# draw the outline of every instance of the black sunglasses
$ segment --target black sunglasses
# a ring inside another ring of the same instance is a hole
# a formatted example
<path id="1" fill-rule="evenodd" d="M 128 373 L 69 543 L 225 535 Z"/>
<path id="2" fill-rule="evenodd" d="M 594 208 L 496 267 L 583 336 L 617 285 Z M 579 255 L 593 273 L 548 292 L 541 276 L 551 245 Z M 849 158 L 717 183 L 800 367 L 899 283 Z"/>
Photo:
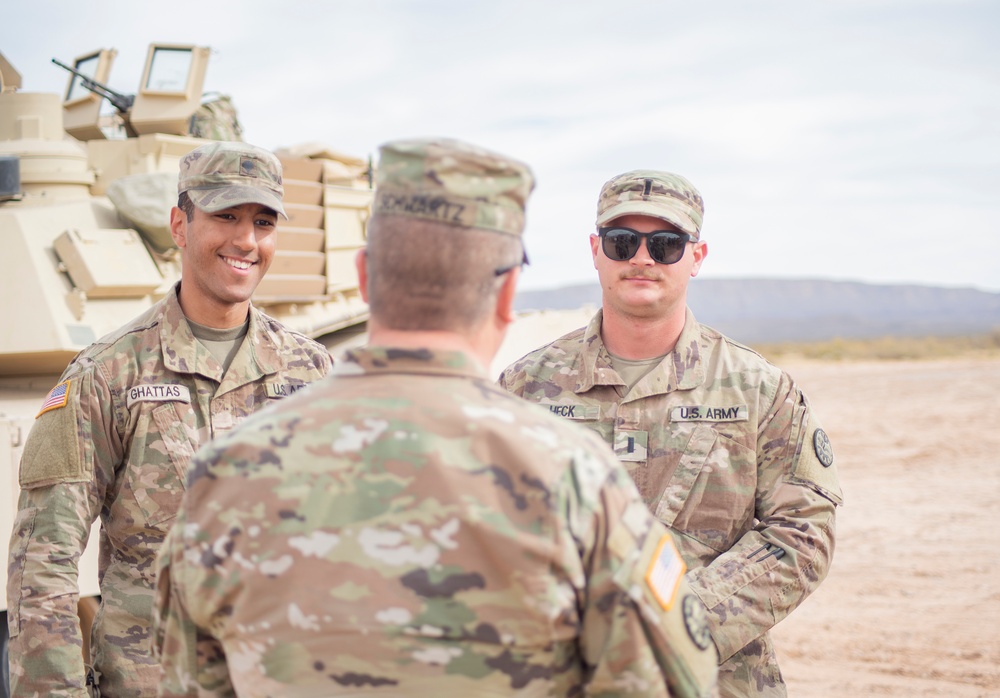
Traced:
<path id="1" fill-rule="evenodd" d="M 608 227 L 599 229 L 603 252 L 610 260 L 625 261 L 634 257 L 640 247 L 640 241 L 644 240 L 650 257 L 656 262 L 662 264 L 674 264 L 683 258 L 687 242 L 691 241 L 691 235 L 683 232 L 664 230 L 642 233 L 626 227 Z"/>

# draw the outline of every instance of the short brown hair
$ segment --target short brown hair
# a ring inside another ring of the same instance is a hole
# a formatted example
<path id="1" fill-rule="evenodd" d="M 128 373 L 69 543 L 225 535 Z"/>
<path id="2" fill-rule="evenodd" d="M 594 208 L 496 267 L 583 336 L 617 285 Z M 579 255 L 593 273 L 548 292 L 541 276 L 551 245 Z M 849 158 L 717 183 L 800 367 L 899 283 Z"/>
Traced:
<path id="1" fill-rule="evenodd" d="M 519 264 L 523 254 L 521 238 L 488 230 L 461 228 L 455 226 L 394 215 L 379 215 L 369 222 L 367 256 L 369 305 L 373 317 L 388 328 L 402 330 L 463 331 L 474 327 L 488 316 L 502 282 L 496 270 L 513 268 Z"/>
<path id="2" fill-rule="evenodd" d="M 187 220 L 189 223 L 193 220 L 195 212 L 195 206 L 193 202 L 186 191 L 179 194 L 177 206 L 186 214 Z"/>

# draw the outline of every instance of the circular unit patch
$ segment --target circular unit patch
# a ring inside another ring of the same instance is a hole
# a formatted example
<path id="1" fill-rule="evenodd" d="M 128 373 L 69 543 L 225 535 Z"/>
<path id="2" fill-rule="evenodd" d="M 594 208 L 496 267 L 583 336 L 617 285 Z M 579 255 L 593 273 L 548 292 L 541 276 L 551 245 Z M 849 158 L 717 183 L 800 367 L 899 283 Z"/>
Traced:
<path id="1" fill-rule="evenodd" d="M 820 462 L 824 467 L 830 467 L 834 461 L 834 457 L 832 445 L 826 433 L 823 429 L 816 429 L 814 433 L 813 442 L 815 454 Z"/>
<path id="2" fill-rule="evenodd" d="M 701 600 L 693 594 L 689 594 L 684 597 L 682 604 L 682 610 L 685 626 L 693 642 L 699 649 L 704 650 L 708 648 L 712 640 L 707 621 L 707 612 Z"/>

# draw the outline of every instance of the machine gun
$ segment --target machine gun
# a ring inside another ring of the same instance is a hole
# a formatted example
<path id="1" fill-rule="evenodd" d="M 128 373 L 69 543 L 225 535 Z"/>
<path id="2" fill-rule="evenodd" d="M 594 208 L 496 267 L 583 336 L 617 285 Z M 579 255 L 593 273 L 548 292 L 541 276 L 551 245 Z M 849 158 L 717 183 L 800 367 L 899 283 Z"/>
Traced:
<path id="1" fill-rule="evenodd" d="M 65 64 L 54 58 L 53 57 L 51 62 L 80 78 L 82 87 L 108 100 L 122 116 L 125 116 L 134 104 L 135 99 L 134 95 L 126 95 L 115 91 L 103 84 L 87 76 L 76 69 Z"/>

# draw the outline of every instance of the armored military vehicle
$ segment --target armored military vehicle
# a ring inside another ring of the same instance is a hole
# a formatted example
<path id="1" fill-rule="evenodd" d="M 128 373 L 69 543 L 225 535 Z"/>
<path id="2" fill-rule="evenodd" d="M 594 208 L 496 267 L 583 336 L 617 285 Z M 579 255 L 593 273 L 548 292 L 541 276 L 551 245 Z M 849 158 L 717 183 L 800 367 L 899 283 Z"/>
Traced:
<path id="1" fill-rule="evenodd" d="M 17 468 L 23 445 L 44 396 L 76 353 L 137 315 L 164 296 L 180 275 L 180 260 L 168 232 L 169 209 L 175 202 L 179 158 L 209 139 L 240 139 L 239 121 L 227 97 L 204 100 L 202 92 L 210 49 L 191 45 L 154 44 L 149 47 L 141 82 L 134 95 L 116 92 L 107 85 L 116 51 L 106 48 L 77 57 L 70 67 L 64 95 L 24 92 L 18 71 L 0 54 L 0 330 L 0 526 L 0 588 L 6 588 L 8 543 L 18 496 Z M 253 302 L 292 328 L 333 345 L 346 334 L 358 333 L 367 317 L 353 263 L 354 252 L 363 245 L 372 196 L 370 163 L 313 146 L 278 153 L 284 165 L 285 208 L 290 220 L 279 223 L 276 254 Z M 95 543 L 81 561 L 81 617 L 85 625 L 93 606 L 86 601 L 98 593 Z M 7 623 L 5 594 L 0 594 L 0 666 L 6 676 Z M 0 682 L 0 697 L 7 695 L 6 682 Z"/>

